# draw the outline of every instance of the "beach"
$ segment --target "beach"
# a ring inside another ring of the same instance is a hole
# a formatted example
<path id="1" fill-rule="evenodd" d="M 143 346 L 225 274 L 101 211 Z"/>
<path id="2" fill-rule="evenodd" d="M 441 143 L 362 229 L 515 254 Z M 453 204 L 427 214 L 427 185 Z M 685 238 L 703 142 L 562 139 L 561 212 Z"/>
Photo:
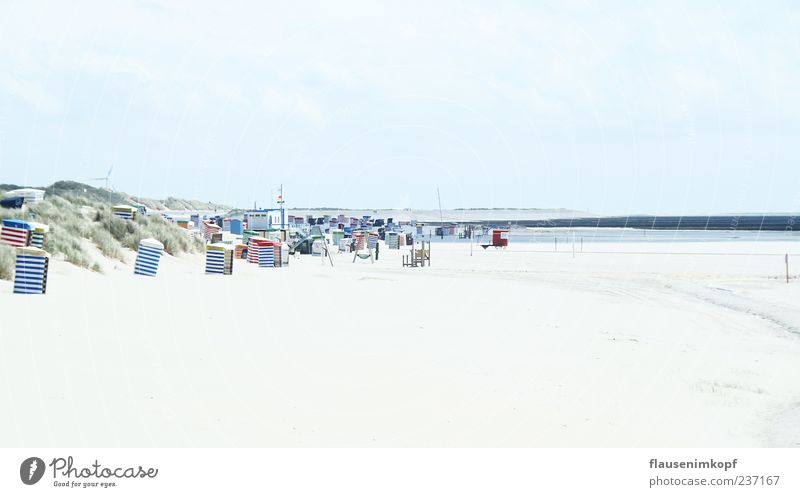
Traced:
<path id="1" fill-rule="evenodd" d="M 572 244 L 515 243 L 513 235 L 508 250 L 433 240 L 431 267 L 403 269 L 400 258 L 408 251 L 382 248 L 375 264 L 334 252 L 333 267 L 317 256 L 292 257 L 289 267 L 265 269 L 237 259 L 232 277 L 203 274 L 204 255 L 163 256 L 157 278 L 133 276 L 134 253 L 126 249 L 127 264 L 103 259 L 102 275 L 53 259 L 45 296 L 12 295 L 12 282 L 1 281 L 0 396 L 4 406 L 0 434 L 5 446 L 138 447 L 724 447 L 800 447 L 800 280 L 785 281 L 784 253 L 800 263 L 800 244 L 794 241 L 628 242 L 587 243 L 573 252 Z"/>

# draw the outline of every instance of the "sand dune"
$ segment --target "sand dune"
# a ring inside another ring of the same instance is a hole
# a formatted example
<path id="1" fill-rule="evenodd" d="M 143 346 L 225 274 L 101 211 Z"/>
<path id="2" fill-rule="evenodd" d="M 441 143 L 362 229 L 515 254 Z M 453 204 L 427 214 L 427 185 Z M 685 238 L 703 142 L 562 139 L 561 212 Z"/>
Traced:
<path id="1" fill-rule="evenodd" d="M 514 244 L 507 250 L 476 250 L 471 257 L 468 244 L 434 243 L 432 268 L 401 269 L 401 251 L 383 250 L 376 265 L 337 255 L 333 268 L 310 256 L 293 259 L 289 268 L 261 269 L 239 262 L 232 277 L 204 276 L 201 256 L 164 257 L 158 278 L 133 277 L 131 265 L 106 261 L 102 276 L 54 261 L 46 297 L 12 295 L 10 282 L 0 282 L 0 309 L 3 315 L 0 354 L 0 392 L 4 406 L 0 434 L 5 446 L 757 446 L 799 446 L 800 427 L 800 282 L 782 283 L 783 252 L 798 252 L 796 244 L 776 242 L 683 243 L 680 255 L 662 254 L 675 248 L 656 244 L 587 244 L 584 253 L 550 252 L 550 245 Z M 709 256 L 707 252 L 775 254 L 754 256 Z"/>

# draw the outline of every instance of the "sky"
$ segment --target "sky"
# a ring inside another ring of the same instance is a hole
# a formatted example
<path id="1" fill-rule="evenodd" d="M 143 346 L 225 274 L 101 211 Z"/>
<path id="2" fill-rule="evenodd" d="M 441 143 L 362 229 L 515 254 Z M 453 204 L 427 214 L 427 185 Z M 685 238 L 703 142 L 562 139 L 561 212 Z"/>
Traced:
<path id="1" fill-rule="evenodd" d="M 206 2 L 104 1 L 51 2 L 0 0 L 0 182 L 42 186 L 64 178 L 93 184 L 113 166 L 113 188 L 150 198 L 182 197 L 242 206 L 271 206 L 281 184 L 289 207 L 436 208 L 438 187 L 443 207 L 568 208 L 600 214 L 696 214 L 800 211 L 800 5 L 796 2 L 631 2 L 313 1 Z"/>

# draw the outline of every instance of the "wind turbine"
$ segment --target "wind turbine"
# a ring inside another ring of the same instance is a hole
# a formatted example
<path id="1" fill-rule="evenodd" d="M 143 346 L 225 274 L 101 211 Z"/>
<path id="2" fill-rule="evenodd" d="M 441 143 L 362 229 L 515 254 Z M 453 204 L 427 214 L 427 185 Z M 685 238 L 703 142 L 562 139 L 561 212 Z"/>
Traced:
<path id="1" fill-rule="evenodd" d="M 111 176 L 114 166 L 112 165 L 108 171 L 105 177 L 92 178 L 93 181 L 104 181 L 105 183 L 105 189 L 109 189 L 110 180 Z"/>

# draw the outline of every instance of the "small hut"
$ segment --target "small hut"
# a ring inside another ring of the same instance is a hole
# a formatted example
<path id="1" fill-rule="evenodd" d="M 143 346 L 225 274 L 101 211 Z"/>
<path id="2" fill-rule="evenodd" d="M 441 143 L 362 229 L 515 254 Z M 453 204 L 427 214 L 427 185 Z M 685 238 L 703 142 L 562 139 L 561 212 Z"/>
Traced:
<path id="1" fill-rule="evenodd" d="M 504 248 L 508 246 L 509 238 L 509 229 L 494 229 L 492 235 L 492 246 L 497 247 L 502 247 Z"/>
<path id="2" fill-rule="evenodd" d="M 4 197 L 11 198 L 15 197 L 19 197 L 23 199 L 24 204 L 36 204 L 44 200 L 45 192 L 44 190 L 41 190 L 29 188 L 23 188 L 5 192 Z"/>

